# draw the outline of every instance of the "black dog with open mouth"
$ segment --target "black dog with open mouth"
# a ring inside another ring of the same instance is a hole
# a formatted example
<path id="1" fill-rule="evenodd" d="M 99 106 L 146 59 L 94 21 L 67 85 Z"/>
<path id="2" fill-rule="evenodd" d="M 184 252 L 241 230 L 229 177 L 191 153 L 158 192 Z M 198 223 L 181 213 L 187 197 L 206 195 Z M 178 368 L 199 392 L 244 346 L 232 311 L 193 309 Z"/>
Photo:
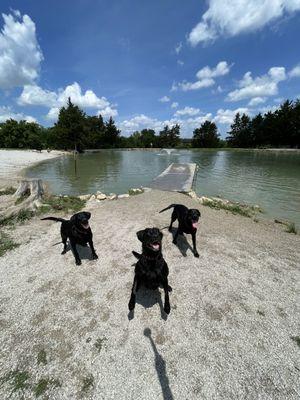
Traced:
<path id="1" fill-rule="evenodd" d="M 62 218 L 50 217 L 42 218 L 42 220 L 51 220 L 61 222 L 61 233 L 62 243 L 65 245 L 61 254 L 65 254 L 67 250 L 67 239 L 69 238 L 70 243 L 75 259 L 77 265 L 81 265 L 81 260 L 79 256 L 78 252 L 76 248 L 76 244 L 84 246 L 88 243 L 91 249 L 93 259 L 99 259 L 95 251 L 93 244 L 93 235 L 90 227 L 88 222 L 91 216 L 91 212 L 80 212 L 73 215 L 70 220 L 66 220 Z"/>
<path id="2" fill-rule="evenodd" d="M 169 293 L 172 289 L 168 284 L 168 277 L 169 271 L 168 266 L 162 255 L 162 239 L 163 235 L 158 228 L 149 228 L 137 232 L 137 237 L 142 243 L 142 254 L 139 254 L 133 251 L 134 256 L 138 259 L 135 268 L 135 274 L 129 305 L 129 310 L 133 310 L 136 302 L 136 294 L 140 286 L 142 285 L 150 289 L 154 290 L 161 286 L 163 287 L 165 295 L 164 311 L 168 314 L 170 313 Z"/>
<path id="3" fill-rule="evenodd" d="M 174 208 L 171 218 L 169 229 L 170 233 L 172 230 L 172 225 L 178 218 L 178 227 L 172 243 L 177 244 L 177 239 L 179 234 L 183 236 L 183 233 L 190 234 L 192 235 L 193 247 L 193 252 L 195 257 L 199 257 L 199 255 L 196 246 L 196 235 L 198 226 L 198 222 L 201 215 L 200 211 L 196 209 L 189 209 L 185 206 L 180 204 L 172 204 L 159 212 L 161 213 L 169 209 Z"/>

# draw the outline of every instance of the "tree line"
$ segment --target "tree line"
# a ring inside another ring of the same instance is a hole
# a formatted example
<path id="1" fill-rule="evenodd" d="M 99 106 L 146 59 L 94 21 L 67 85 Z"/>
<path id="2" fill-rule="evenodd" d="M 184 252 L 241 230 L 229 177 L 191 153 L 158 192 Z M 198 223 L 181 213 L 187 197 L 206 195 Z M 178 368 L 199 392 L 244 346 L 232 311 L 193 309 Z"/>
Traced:
<path id="1" fill-rule="evenodd" d="M 153 129 L 145 129 L 135 132 L 128 137 L 121 136 L 121 132 L 117 127 L 113 119 L 104 121 L 101 115 L 95 116 L 87 115 L 69 99 L 68 104 L 60 109 L 57 122 L 51 127 L 45 128 L 36 123 L 23 121 L 16 121 L 12 119 L 0 124 L 0 148 L 7 148 L 59 149 L 68 150 L 76 150 L 80 152 L 86 149 L 119 148 L 183 147 L 206 148 L 229 147 L 251 148 L 260 147 L 300 147 L 300 99 L 293 102 L 287 100 L 274 112 L 270 111 L 263 115 L 259 114 L 252 118 L 245 114 L 237 113 L 225 140 L 221 140 L 216 123 L 207 120 L 203 122 L 200 127 L 195 129 L 191 139 L 180 139 L 180 125 L 166 126 L 157 134 Z"/>

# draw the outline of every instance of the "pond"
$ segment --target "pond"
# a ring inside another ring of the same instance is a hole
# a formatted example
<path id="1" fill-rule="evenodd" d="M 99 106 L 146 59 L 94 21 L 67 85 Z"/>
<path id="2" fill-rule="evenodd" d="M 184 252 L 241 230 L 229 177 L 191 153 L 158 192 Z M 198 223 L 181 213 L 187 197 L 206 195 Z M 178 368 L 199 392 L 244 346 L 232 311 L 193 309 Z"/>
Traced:
<path id="1" fill-rule="evenodd" d="M 48 182 L 52 191 L 57 194 L 69 194 L 76 195 L 81 194 L 94 193 L 98 190 L 107 193 L 125 193 L 132 187 L 146 186 L 172 162 L 189 162 L 196 163 L 199 167 L 194 189 L 199 195 L 218 196 L 231 200 L 260 205 L 268 217 L 285 219 L 295 222 L 300 227 L 300 152 L 286 151 L 238 150 L 196 150 L 175 150 L 169 154 L 166 152 L 138 150 L 102 150 L 98 152 L 88 152 L 77 157 L 77 174 L 75 174 L 73 156 L 65 156 L 43 162 L 27 170 L 27 176 L 42 178 Z"/>

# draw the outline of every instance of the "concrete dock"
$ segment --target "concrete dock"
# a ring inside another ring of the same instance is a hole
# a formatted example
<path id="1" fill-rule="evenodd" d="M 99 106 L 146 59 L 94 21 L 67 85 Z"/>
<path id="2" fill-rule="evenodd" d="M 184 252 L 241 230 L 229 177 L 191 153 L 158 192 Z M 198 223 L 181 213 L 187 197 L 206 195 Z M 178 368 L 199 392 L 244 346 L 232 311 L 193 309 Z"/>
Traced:
<path id="1" fill-rule="evenodd" d="M 170 166 L 152 181 L 151 188 L 166 191 L 188 192 L 192 190 L 194 181 L 196 176 L 197 169 L 197 165 L 194 163 L 173 163 L 169 165 Z"/>

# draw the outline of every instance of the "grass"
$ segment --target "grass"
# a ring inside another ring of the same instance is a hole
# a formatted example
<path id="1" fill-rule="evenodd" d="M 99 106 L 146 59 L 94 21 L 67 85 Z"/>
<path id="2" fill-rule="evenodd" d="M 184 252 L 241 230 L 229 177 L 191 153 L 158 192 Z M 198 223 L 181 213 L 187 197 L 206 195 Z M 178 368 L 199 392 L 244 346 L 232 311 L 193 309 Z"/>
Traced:
<path id="1" fill-rule="evenodd" d="M 45 350 L 43 349 L 41 349 L 38 354 L 37 357 L 37 363 L 40 364 L 46 365 L 47 363 L 47 355 Z"/>
<path id="2" fill-rule="evenodd" d="M 298 346 L 299 348 L 300 346 L 300 336 L 294 336 L 290 338 L 294 341 L 295 341 L 295 342 Z"/>
<path id="3" fill-rule="evenodd" d="M 26 371 L 21 371 L 17 369 L 18 370 L 11 371 L 9 372 L 1 378 L 0 379 L 0 388 L 4 383 L 8 383 L 10 387 L 11 391 L 11 395 L 14 393 L 19 391 L 23 391 L 29 387 L 28 381 L 29 377 L 29 373 Z"/>
<path id="4" fill-rule="evenodd" d="M 3 195 L 11 195 L 15 193 L 16 191 L 16 189 L 12 187 L 8 187 L 8 188 L 3 189 L 5 190 L 0 190 L 0 196 Z"/>
<path id="5" fill-rule="evenodd" d="M 138 191 L 135 189 L 130 189 L 129 188 L 128 193 L 130 196 L 138 195 L 144 193 L 144 190 L 143 189 L 139 189 Z"/>
<path id="6" fill-rule="evenodd" d="M 105 338 L 98 338 L 95 343 L 94 345 L 98 351 L 99 353 L 102 350 L 104 342 L 108 339 L 104 337 Z"/>
<path id="7" fill-rule="evenodd" d="M 210 207 L 216 209 L 220 210 L 221 209 L 232 212 L 234 214 L 238 214 L 242 216 L 250 218 L 254 216 L 257 209 L 252 206 L 242 205 L 235 203 L 225 203 L 221 201 L 215 200 L 211 199 L 213 200 L 203 200 L 202 205 Z"/>
<path id="8" fill-rule="evenodd" d="M 15 205 L 21 204 L 24 200 L 30 196 L 30 192 L 28 191 L 26 192 L 20 197 L 15 201 Z"/>
<path id="9" fill-rule="evenodd" d="M 296 223 L 291 223 L 287 224 L 287 227 L 286 232 L 295 234 L 296 236 L 297 234 L 297 230 L 295 224 Z"/>
<path id="10" fill-rule="evenodd" d="M 33 391 L 36 397 L 38 397 L 45 393 L 51 386 L 54 387 L 61 387 L 61 384 L 59 380 L 55 379 L 41 378 L 33 389 Z"/>
<path id="11" fill-rule="evenodd" d="M 52 210 L 55 211 L 61 211 L 67 213 L 71 211 L 74 212 L 79 212 L 84 206 L 86 202 L 85 200 L 82 200 L 77 197 L 73 196 L 64 197 L 56 196 L 49 196 L 44 198 L 45 205 L 40 208 L 43 209 L 41 208 L 47 209 L 46 213 L 47 212 Z"/>
<path id="12" fill-rule="evenodd" d="M 3 256 L 6 252 L 11 250 L 19 246 L 19 244 L 14 242 L 8 235 L 2 232 L 0 232 L 0 257 Z"/>
<path id="13" fill-rule="evenodd" d="M 88 376 L 83 379 L 83 383 L 82 386 L 81 391 L 85 393 L 94 386 L 94 379 L 93 375 L 90 375 Z"/>
<path id="14" fill-rule="evenodd" d="M 25 210 L 20 210 L 17 214 L 4 218 L 0 219 L 0 226 L 4 226 L 13 225 L 16 223 L 23 223 L 28 220 L 32 218 L 35 214 L 33 211 L 27 210 L 23 209 Z"/>

